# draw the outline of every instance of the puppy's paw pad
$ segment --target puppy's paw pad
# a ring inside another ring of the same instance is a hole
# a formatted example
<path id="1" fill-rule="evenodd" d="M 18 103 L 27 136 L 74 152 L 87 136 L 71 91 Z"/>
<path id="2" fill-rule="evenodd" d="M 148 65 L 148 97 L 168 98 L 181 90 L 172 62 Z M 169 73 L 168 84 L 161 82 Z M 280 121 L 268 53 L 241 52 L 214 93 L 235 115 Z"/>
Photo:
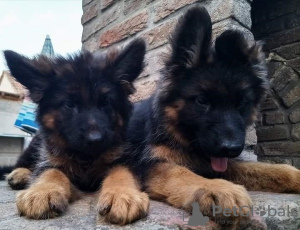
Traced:
<path id="1" fill-rule="evenodd" d="M 57 216 L 64 211 L 65 211 L 68 205 L 68 198 L 64 195 L 64 191 L 60 188 L 53 185 L 52 188 L 37 185 L 26 190 L 19 192 L 16 199 L 17 207 L 20 214 L 28 218 L 35 219 L 47 219 L 52 218 Z"/>
<path id="2" fill-rule="evenodd" d="M 143 217 L 147 215 L 148 210 L 149 206 L 149 199 L 147 194 L 138 190 L 125 188 L 121 188 L 119 189 L 113 189 L 110 191 L 102 191 L 99 198 L 98 205 L 97 209 L 100 215 L 103 216 L 106 221 L 111 223 L 123 225 L 134 221 Z"/>
<path id="3" fill-rule="evenodd" d="M 11 172 L 6 178 L 8 182 L 8 183 L 12 189 L 17 190 L 24 189 L 28 184 L 30 180 L 31 175 L 31 171 L 29 169 L 25 168 L 17 168 Z"/>

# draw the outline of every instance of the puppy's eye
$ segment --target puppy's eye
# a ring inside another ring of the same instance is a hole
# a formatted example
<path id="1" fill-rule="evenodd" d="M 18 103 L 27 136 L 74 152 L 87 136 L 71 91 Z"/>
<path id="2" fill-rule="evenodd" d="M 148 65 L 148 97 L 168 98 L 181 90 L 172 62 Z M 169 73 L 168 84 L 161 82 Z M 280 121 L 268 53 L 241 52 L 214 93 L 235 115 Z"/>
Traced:
<path id="1" fill-rule="evenodd" d="M 209 102 L 206 98 L 202 96 L 197 96 L 195 100 L 196 104 L 206 111 L 208 111 L 210 107 L 210 103 Z"/>
<path id="2" fill-rule="evenodd" d="M 66 108 L 72 109 L 76 108 L 76 104 L 72 101 L 68 100 L 70 101 L 66 101 L 64 105 Z"/>

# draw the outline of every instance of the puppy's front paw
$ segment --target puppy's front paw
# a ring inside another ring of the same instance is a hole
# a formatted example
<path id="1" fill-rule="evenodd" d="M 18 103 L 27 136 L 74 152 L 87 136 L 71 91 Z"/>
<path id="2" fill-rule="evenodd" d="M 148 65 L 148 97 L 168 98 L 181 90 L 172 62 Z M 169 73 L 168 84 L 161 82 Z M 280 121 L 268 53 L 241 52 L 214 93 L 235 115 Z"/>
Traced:
<path id="1" fill-rule="evenodd" d="M 199 202 L 200 209 L 204 215 L 208 216 L 222 225 L 239 225 L 238 221 L 239 222 L 244 222 L 250 219 L 251 200 L 246 190 L 243 186 L 237 185 L 227 181 L 215 179 L 212 183 L 205 188 L 198 189 L 194 195 L 195 197 L 195 201 Z"/>
<path id="2" fill-rule="evenodd" d="M 99 197 L 97 209 L 100 215 L 104 217 L 105 221 L 116 224 L 124 225 L 146 216 L 148 211 L 149 205 L 149 199 L 147 194 L 138 190 L 133 188 L 119 187 L 114 187 L 116 188 L 106 189 L 101 191 Z"/>
<path id="3" fill-rule="evenodd" d="M 68 197 L 66 193 L 64 188 L 55 184 L 49 184 L 45 185 L 39 184 L 41 185 L 34 185 L 28 189 L 20 192 L 17 195 L 16 201 L 18 210 L 20 214 L 26 216 L 27 218 L 38 219 L 45 219 L 52 218 L 56 216 L 65 211 L 68 205 Z"/>
<path id="4" fill-rule="evenodd" d="M 25 168 L 17 168 L 13 170 L 6 178 L 8 182 L 8 183 L 12 189 L 17 190 L 24 189 L 29 183 L 31 175 L 31 171 L 29 169 Z"/>

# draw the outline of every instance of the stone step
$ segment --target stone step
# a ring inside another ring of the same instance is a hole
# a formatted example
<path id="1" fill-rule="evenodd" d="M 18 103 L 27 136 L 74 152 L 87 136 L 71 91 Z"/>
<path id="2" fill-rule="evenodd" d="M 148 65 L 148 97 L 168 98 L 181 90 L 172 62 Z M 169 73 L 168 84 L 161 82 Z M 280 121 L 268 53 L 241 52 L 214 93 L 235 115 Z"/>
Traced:
<path id="1" fill-rule="evenodd" d="M 160 202 L 155 201 L 151 201 L 149 213 L 147 217 L 132 224 L 121 227 L 104 223 L 96 214 L 96 194 L 86 195 L 81 199 L 71 204 L 66 213 L 61 216 L 54 219 L 44 220 L 29 220 L 18 215 L 14 200 L 16 192 L 10 189 L 5 181 L 0 181 L 0 230 L 21 229 L 23 230 L 32 229 L 36 230 L 43 229 L 51 230 L 62 229 L 66 230 L 73 229 L 122 230 L 137 230 L 141 229 L 150 230 L 165 230 L 196 229 L 203 230 L 222 229 L 210 220 L 205 227 L 191 227 L 187 225 L 190 216 L 187 213 Z M 264 192 L 250 192 L 253 202 L 253 215 L 251 224 L 244 228 L 250 230 L 264 229 L 279 230 L 300 230 L 300 195 L 292 194 L 262 193 Z M 264 227 L 264 221 L 268 227 Z"/>

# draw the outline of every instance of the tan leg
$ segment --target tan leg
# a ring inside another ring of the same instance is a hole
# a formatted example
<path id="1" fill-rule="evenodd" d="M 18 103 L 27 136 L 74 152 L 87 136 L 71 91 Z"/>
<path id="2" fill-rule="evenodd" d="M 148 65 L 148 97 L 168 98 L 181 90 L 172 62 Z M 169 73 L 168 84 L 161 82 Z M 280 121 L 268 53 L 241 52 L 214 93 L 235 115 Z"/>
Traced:
<path id="1" fill-rule="evenodd" d="M 231 162 L 228 166 L 228 170 L 226 171 L 225 178 L 233 182 L 238 184 L 243 185 L 249 190 L 263 191 L 274 192 L 281 192 L 300 193 L 300 170 L 297 169 L 289 165 L 283 164 L 272 164 L 257 162 Z"/>
<path id="2" fill-rule="evenodd" d="M 98 203 L 98 210 L 100 215 L 104 217 L 105 220 L 111 223 L 119 224 L 123 225 L 143 217 L 147 214 L 149 206 L 149 200 L 148 195 L 140 190 L 140 186 L 139 182 L 130 171 L 129 169 L 123 166 L 117 166 L 110 171 L 107 176 L 104 180 L 100 192 Z"/>
<path id="3" fill-rule="evenodd" d="M 239 220 L 248 220 L 249 218 L 248 212 L 251 205 L 251 200 L 247 192 L 243 186 L 237 185 L 225 180 L 219 179 L 207 179 L 195 174 L 186 168 L 174 164 L 166 163 L 160 163 L 153 167 L 150 171 L 146 184 L 147 191 L 152 198 L 166 201 L 172 205 L 179 208 L 185 208 L 190 212 L 190 204 L 193 202 L 198 202 L 201 212 L 212 219 L 216 220 L 229 221 L 238 224 Z M 232 211 L 230 216 L 226 217 L 221 213 L 213 215 L 212 205 L 221 207 L 223 209 L 228 208 L 232 210 L 239 209 L 234 216 L 234 211 Z M 248 208 L 241 206 L 247 206 Z"/>
<path id="4" fill-rule="evenodd" d="M 25 216 L 29 218 L 38 219 L 45 219 L 54 217 L 65 211 L 71 198 L 72 192 L 71 183 L 67 177 L 60 171 L 56 169 L 48 169 L 40 175 L 32 185 L 27 189 L 18 193 L 16 200 L 18 210 L 20 214 Z"/>
<path id="5" fill-rule="evenodd" d="M 12 189 L 17 190 L 23 189 L 29 184 L 32 172 L 28 169 L 26 168 L 17 168 L 13 170 L 6 178 L 8 182 L 8 183 Z"/>

